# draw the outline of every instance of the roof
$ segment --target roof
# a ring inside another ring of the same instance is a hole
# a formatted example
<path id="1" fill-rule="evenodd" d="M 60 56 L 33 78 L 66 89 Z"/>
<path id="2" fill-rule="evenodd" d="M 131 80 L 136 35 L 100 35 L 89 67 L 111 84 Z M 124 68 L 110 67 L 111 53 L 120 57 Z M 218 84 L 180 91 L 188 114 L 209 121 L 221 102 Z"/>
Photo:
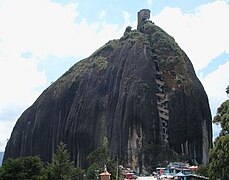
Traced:
<path id="1" fill-rule="evenodd" d="M 107 171 L 103 171 L 105 172 L 98 174 L 101 176 L 107 176 L 110 175 L 108 176 L 112 175 Z"/>
<path id="2" fill-rule="evenodd" d="M 180 172 L 176 174 L 175 173 L 174 177 L 186 177 L 186 175 L 181 172 Z"/>

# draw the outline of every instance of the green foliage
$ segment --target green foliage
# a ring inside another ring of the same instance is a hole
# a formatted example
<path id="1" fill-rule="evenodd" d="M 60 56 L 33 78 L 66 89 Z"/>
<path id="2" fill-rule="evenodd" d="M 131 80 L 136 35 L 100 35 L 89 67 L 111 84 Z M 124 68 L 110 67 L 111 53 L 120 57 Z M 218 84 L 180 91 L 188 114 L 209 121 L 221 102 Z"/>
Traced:
<path id="1" fill-rule="evenodd" d="M 228 180 L 229 178 L 229 100 L 228 100 L 221 104 L 217 111 L 217 114 L 214 118 L 213 123 L 220 124 L 222 129 L 221 130 L 219 137 L 216 138 L 215 142 L 210 154 L 211 158 L 211 161 L 209 165 L 209 171 L 208 171 L 210 179 L 214 180 L 217 179 L 224 180 Z"/>
<path id="2" fill-rule="evenodd" d="M 154 25 L 152 22 L 153 21 L 148 20 L 146 21 L 144 21 L 142 26 L 142 30 L 143 29 L 146 31 L 148 31 L 152 29 Z"/>
<path id="3" fill-rule="evenodd" d="M 58 144 L 57 150 L 55 154 L 53 154 L 52 163 L 48 164 L 45 168 L 43 163 L 41 159 L 37 156 L 22 157 L 14 159 L 7 159 L 6 161 L 0 169 L 0 180 L 2 179 L 6 180 L 17 179 L 24 179 L 28 180 L 33 179 L 40 179 L 44 180 L 48 179 L 53 180 L 61 180 L 76 179 L 82 176 L 84 172 L 83 170 L 79 168 L 75 168 L 73 163 L 74 162 L 70 161 L 70 156 L 66 148 L 66 145 L 61 142 L 59 146 Z"/>
<path id="4" fill-rule="evenodd" d="M 98 148 L 98 149 L 90 153 L 87 158 L 89 162 L 89 163 L 93 163 L 96 162 L 101 164 L 105 164 L 107 161 L 109 157 L 107 148 L 103 147 L 102 148 Z"/>
<path id="5" fill-rule="evenodd" d="M 226 136 L 222 136 L 216 140 L 215 145 L 211 151 L 211 162 L 209 165 L 209 175 L 210 179 L 214 180 L 217 179 L 224 180 L 228 180 L 229 178 L 229 137 L 227 134 Z"/>
<path id="6" fill-rule="evenodd" d="M 0 169 L 0 179 L 40 179 L 42 175 L 44 166 L 43 167 L 43 163 L 41 160 L 38 156 L 31 156 L 27 157 L 21 157 L 14 159 L 10 159 L 10 158 L 6 160 L 3 165 Z"/>
<path id="7" fill-rule="evenodd" d="M 95 66 L 100 70 L 105 70 L 107 67 L 108 63 L 107 58 L 100 56 L 96 56 L 98 57 L 94 57 L 93 65 Z"/>
<path id="8" fill-rule="evenodd" d="M 132 31 L 125 33 L 123 37 L 121 37 L 120 41 L 123 41 L 129 38 L 131 39 L 135 39 L 141 35 L 142 33 L 136 30 L 132 30 Z"/>
<path id="9" fill-rule="evenodd" d="M 134 39 L 135 38 L 139 36 L 140 34 L 141 33 L 136 30 L 134 30 L 132 31 L 128 34 L 128 38 Z"/>
<path id="10" fill-rule="evenodd" d="M 56 153 L 54 153 L 52 159 L 52 163 L 48 164 L 46 171 L 47 173 L 48 178 L 54 180 L 66 180 L 71 178 L 76 177 L 82 174 L 83 172 L 83 171 L 74 167 L 74 163 L 71 161 L 70 160 L 70 154 L 69 154 L 65 144 L 61 142 L 60 145 L 58 145 Z"/>
<path id="11" fill-rule="evenodd" d="M 106 164 L 108 163 L 108 159 L 109 157 L 107 148 L 103 147 L 101 148 L 99 148 L 89 154 L 87 158 L 90 165 L 87 170 L 87 178 L 89 179 L 93 179 L 97 178 L 98 172 L 102 172 L 104 169 L 104 164 Z"/>
<path id="12" fill-rule="evenodd" d="M 200 165 L 197 170 L 196 172 L 198 175 L 205 176 L 205 177 L 208 176 L 208 172 L 209 166 L 207 165 Z"/>
<path id="13" fill-rule="evenodd" d="M 58 79 L 59 84 L 63 84 L 67 82 L 68 82 L 69 79 L 71 79 L 70 76 L 74 76 L 77 77 L 86 71 L 90 66 L 89 59 L 84 59 L 78 62 L 73 66 Z M 56 86 L 56 83 L 52 83 L 55 84 Z"/>
<path id="14" fill-rule="evenodd" d="M 99 174 L 100 173 L 104 171 L 104 165 L 108 166 L 107 167 L 108 172 L 112 174 L 111 175 L 112 179 L 115 179 L 116 171 L 116 161 L 110 158 L 109 156 L 109 152 L 107 147 L 100 147 L 88 155 L 87 159 L 88 159 L 90 165 L 87 170 L 86 173 L 87 178 L 90 179 L 97 179 Z"/>
<path id="15" fill-rule="evenodd" d="M 108 45 L 111 49 L 112 47 L 112 50 L 116 48 L 118 45 L 119 41 L 117 40 L 111 40 L 107 43 L 107 47 Z"/>
<path id="16" fill-rule="evenodd" d="M 221 104 L 221 106 L 217 109 L 217 113 L 213 120 L 213 123 L 220 124 L 222 129 L 220 135 L 228 135 L 229 133 L 229 100 L 228 100 Z"/>
<path id="17" fill-rule="evenodd" d="M 164 50 L 166 49 L 175 56 L 175 55 L 179 54 L 180 50 L 179 46 L 177 44 L 174 39 L 174 38 L 169 35 L 159 27 L 157 26 L 153 26 L 154 33 L 151 34 L 151 41 L 152 47 L 159 55 L 160 53 L 164 54 Z M 166 53 L 164 57 L 166 57 L 169 55 L 167 54 Z"/>
<path id="18" fill-rule="evenodd" d="M 112 40 L 108 41 L 105 45 L 101 47 L 92 54 L 91 57 L 97 56 L 98 55 L 103 51 L 109 50 L 113 51 L 118 45 L 119 44 L 119 40 Z"/>
<path id="19" fill-rule="evenodd" d="M 97 165 L 99 164 L 93 163 L 91 164 L 90 165 L 87 169 L 86 174 L 87 179 L 91 180 L 94 179 L 98 179 L 99 177 L 99 172 L 102 172 L 103 169 L 102 166 Z"/>

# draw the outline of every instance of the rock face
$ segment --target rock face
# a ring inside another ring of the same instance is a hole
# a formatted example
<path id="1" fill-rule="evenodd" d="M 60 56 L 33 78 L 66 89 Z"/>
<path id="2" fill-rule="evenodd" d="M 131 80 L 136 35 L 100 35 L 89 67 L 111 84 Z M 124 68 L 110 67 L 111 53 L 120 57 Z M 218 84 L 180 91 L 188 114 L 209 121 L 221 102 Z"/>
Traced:
<path id="1" fill-rule="evenodd" d="M 212 144 L 212 135 L 211 116 L 207 96 L 202 85 L 196 76 L 192 65 L 186 54 L 181 50 L 172 37 L 148 20 L 144 20 L 138 27 L 138 30 L 128 30 L 121 39 L 110 41 L 89 57 L 77 63 L 42 93 L 35 103 L 24 112 L 18 120 L 14 128 L 6 148 L 4 159 L 32 155 L 39 155 L 44 161 L 50 161 L 57 145 L 61 140 L 66 144 L 76 165 L 83 167 L 87 166 L 86 156 L 98 147 L 104 145 L 108 146 L 112 157 L 119 157 L 123 165 L 129 165 L 137 171 L 149 171 L 156 163 L 169 160 L 176 155 L 181 155 L 196 162 L 207 164 L 209 155 L 208 151 Z"/>

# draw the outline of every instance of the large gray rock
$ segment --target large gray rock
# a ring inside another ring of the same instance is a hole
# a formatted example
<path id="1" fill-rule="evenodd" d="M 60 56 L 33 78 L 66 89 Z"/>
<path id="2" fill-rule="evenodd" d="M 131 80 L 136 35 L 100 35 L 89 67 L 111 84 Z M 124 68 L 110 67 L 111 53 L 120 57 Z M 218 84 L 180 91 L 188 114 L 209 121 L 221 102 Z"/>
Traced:
<path id="1" fill-rule="evenodd" d="M 110 41 L 91 56 L 77 63 L 42 93 L 35 103 L 24 112 L 18 120 L 14 128 L 6 148 L 4 159 L 32 155 L 39 155 L 44 161 L 50 161 L 57 145 L 61 140 L 66 144 L 76 165 L 83 167 L 87 166 L 86 156 L 98 147 L 104 144 L 108 146 L 113 157 L 119 157 L 122 164 L 131 166 L 137 171 L 149 170 L 159 162 L 170 160 L 168 153 L 175 155 L 179 154 L 197 162 L 207 164 L 209 156 L 208 152 L 212 144 L 212 133 L 211 116 L 207 96 L 202 85 L 196 76 L 192 65 L 185 53 L 179 48 L 174 39 L 150 21 L 145 21 L 138 29 L 126 33 L 121 39 Z M 167 106 L 169 120 L 166 126 L 166 133 L 163 132 L 163 128 L 158 107 L 158 84 L 156 80 L 158 76 L 158 72 L 162 73 L 160 77 L 163 83 L 161 92 L 168 97 Z M 167 134 L 168 138 L 163 137 Z"/>

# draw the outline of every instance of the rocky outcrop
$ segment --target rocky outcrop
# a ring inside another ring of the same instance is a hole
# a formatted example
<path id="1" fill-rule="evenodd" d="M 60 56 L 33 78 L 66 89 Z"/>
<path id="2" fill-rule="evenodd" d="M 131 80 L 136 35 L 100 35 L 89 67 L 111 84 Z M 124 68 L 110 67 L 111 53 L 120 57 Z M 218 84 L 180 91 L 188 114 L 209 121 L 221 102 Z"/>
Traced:
<path id="1" fill-rule="evenodd" d="M 14 128 L 6 148 L 4 159 L 30 155 L 39 155 L 44 161 L 50 161 L 57 144 L 62 141 L 66 144 L 76 165 L 83 167 L 87 165 L 86 156 L 98 147 L 105 144 L 110 150 L 112 157 L 118 157 L 124 165 L 130 164 L 137 172 L 148 171 L 160 161 L 167 161 L 170 157 L 167 153 L 184 156 L 199 163 L 208 163 L 208 150 L 212 143 L 212 137 L 211 116 L 207 96 L 202 85 L 196 76 L 192 65 L 185 53 L 180 49 L 173 38 L 150 21 L 146 20 L 140 25 L 138 30 L 129 30 L 121 39 L 110 41 L 89 57 L 77 63 L 42 93 L 32 106 L 25 111 L 18 120 Z M 160 106 L 167 110 L 167 123 L 163 125 Z M 165 95 L 164 99 L 160 99 L 158 93 Z M 157 105 L 166 102 L 166 107 Z M 163 157 L 160 152 L 166 152 Z"/>

